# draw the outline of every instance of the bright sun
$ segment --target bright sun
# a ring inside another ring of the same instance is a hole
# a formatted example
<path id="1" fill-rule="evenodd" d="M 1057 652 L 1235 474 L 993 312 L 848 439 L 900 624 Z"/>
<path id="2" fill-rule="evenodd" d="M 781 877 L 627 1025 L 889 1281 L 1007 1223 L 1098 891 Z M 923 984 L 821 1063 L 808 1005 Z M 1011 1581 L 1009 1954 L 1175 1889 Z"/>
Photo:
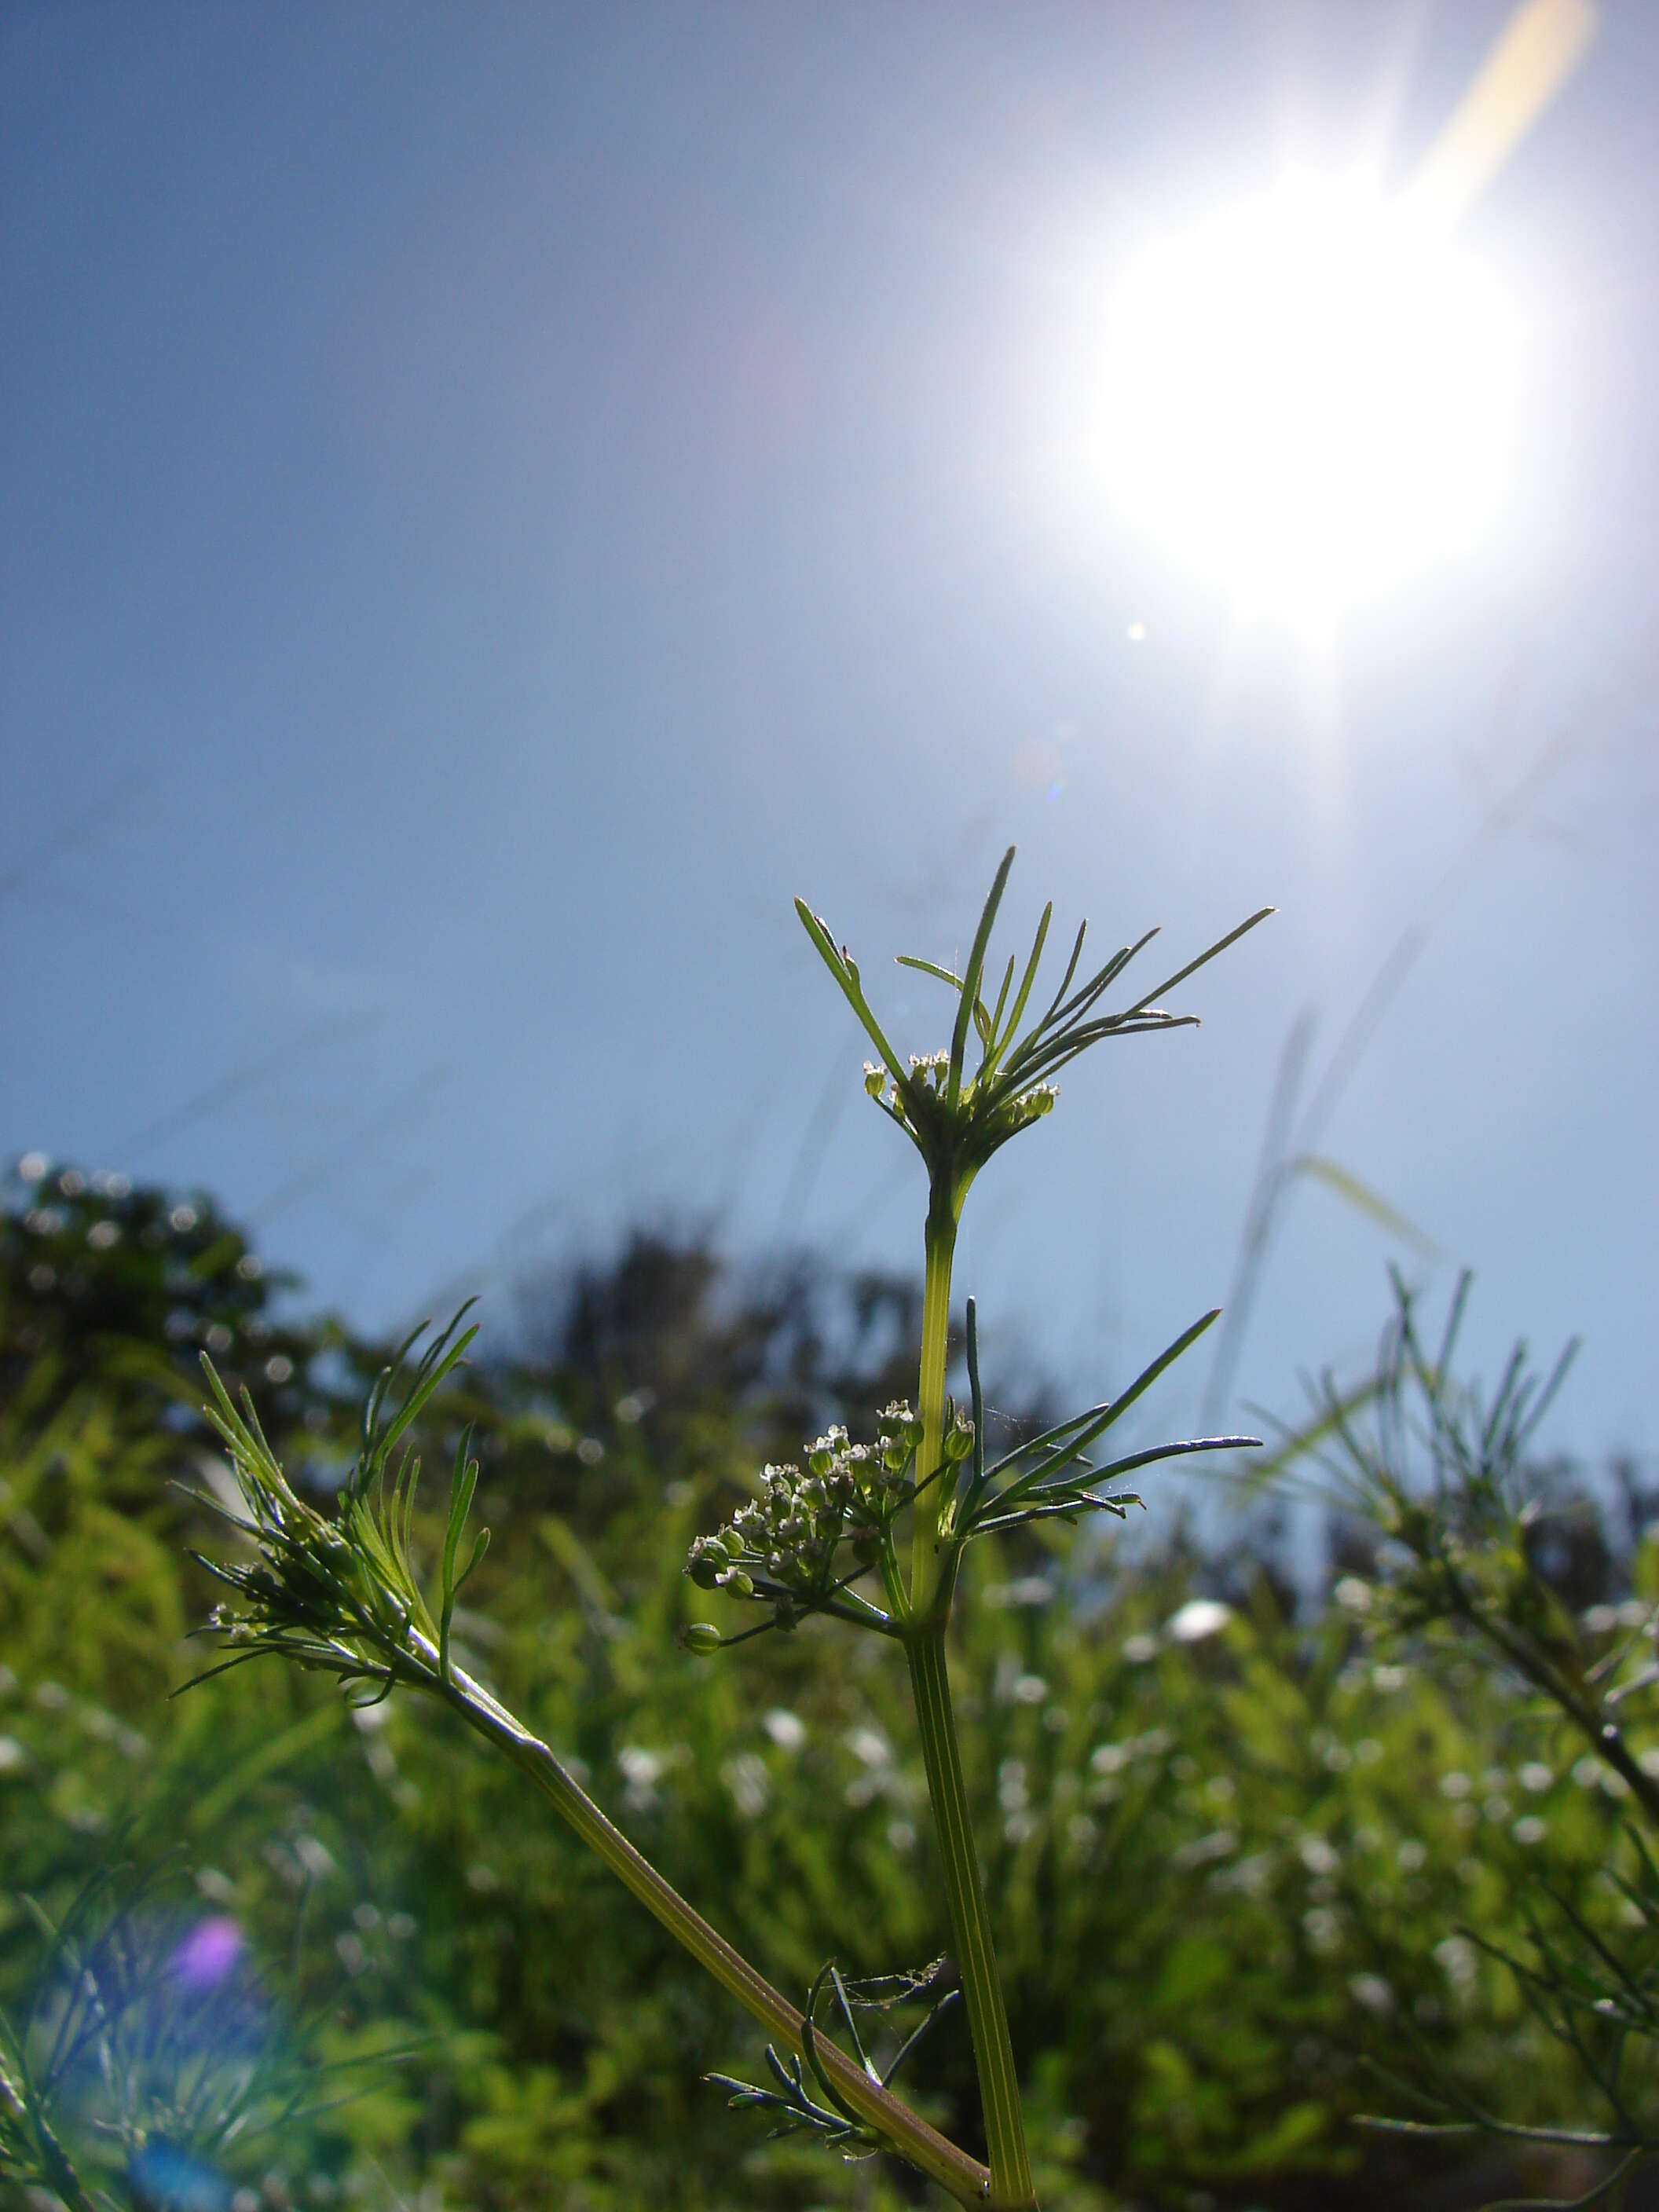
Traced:
<path id="1" fill-rule="evenodd" d="M 1355 599 L 1472 550 L 1493 518 L 1508 460 L 1520 348 L 1515 318 L 1494 279 L 1443 225 L 1364 188 L 1293 184 L 1145 251 L 1115 284 L 1106 349 L 1103 434 L 1112 495 L 1178 553 L 1198 562 L 1232 591 L 1244 611 L 1320 626 Z"/>

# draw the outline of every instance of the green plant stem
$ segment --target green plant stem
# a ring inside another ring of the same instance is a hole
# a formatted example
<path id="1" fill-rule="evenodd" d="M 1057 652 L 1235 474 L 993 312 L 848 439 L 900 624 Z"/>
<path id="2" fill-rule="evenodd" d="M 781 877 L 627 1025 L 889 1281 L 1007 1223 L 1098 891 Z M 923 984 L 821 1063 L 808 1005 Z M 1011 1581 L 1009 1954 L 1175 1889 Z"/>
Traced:
<path id="1" fill-rule="evenodd" d="M 774 2039 L 796 2057 L 804 2057 L 803 2015 L 689 1904 L 630 1843 L 577 1784 L 551 1750 L 469 1675 L 453 1663 L 441 1679 L 437 1673 L 438 1653 L 425 1638 L 411 1633 L 410 1643 L 430 1664 L 430 1674 L 420 1679 L 532 1781 L 574 1830 L 666 1929 Z M 816 2055 L 845 2103 L 961 2204 L 1002 2204 L 993 2175 L 871 2078 L 820 2033 Z"/>
<path id="2" fill-rule="evenodd" d="M 969 1814 L 948 1681 L 943 1619 L 907 1635 L 906 1646 L 952 1930 L 976 2063 L 990 2163 L 990 2204 L 998 2212 L 1030 2212 L 1036 2203 L 1007 2020 Z"/>
<path id="3" fill-rule="evenodd" d="M 915 1508 L 910 1598 L 911 1618 L 919 1624 L 928 1620 L 940 1599 L 943 1559 L 939 1523 L 945 1503 L 943 1481 L 934 1480 L 943 1456 L 945 1385 L 952 1266 L 957 1231 L 957 1208 L 949 1189 L 935 1187 L 927 1219 L 919 1404 L 923 1431 L 915 1466 L 919 1492 Z"/>
<path id="4" fill-rule="evenodd" d="M 1594 1754 L 1622 1778 L 1638 1802 L 1649 1825 L 1659 1830 L 1659 1784 L 1633 1757 L 1620 1727 L 1607 1719 L 1605 1710 L 1583 1695 L 1560 1668 L 1554 1664 L 1531 1638 L 1516 1632 L 1478 1603 L 1465 1588 L 1462 1577 L 1453 1574 L 1451 1585 L 1460 1616 L 1479 1633 L 1484 1635 L 1522 1676 L 1552 1699 L 1578 1729 Z"/>
<path id="5" fill-rule="evenodd" d="M 0 2062 L 0 2100 L 19 2125 L 33 2136 L 40 2170 L 52 2191 L 71 2212 L 98 2212 L 98 2208 L 84 2187 L 74 2166 L 46 2120 L 37 2100 L 23 2094 Z"/>
<path id="6" fill-rule="evenodd" d="M 1017 2075 L 969 1812 L 949 1686 L 945 1638 L 953 1581 L 940 1532 L 945 1484 L 933 1480 L 943 1456 L 945 1382 L 952 1264 L 961 1194 L 949 1177 L 936 1182 L 928 1212 L 919 1398 L 924 1431 L 916 1462 L 917 1485 L 909 1617 L 904 1638 L 956 1951 L 974 2048 L 990 2164 L 991 2203 L 1000 2212 L 1026 2212 L 1035 2203 Z"/>

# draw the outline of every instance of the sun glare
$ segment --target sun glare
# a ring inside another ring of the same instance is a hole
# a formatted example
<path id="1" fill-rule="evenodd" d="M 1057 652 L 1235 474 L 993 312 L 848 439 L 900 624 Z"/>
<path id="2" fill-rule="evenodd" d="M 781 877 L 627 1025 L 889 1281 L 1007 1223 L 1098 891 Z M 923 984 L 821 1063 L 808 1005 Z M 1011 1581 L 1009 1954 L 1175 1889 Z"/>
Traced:
<path id="1" fill-rule="evenodd" d="M 1299 184 L 1145 250 L 1115 285 L 1107 341 L 1102 429 L 1112 495 L 1174 550 L 1216 575 L 1247 611 L 1319 626 L 1356 599 L 1474 550 L 1494 517 L 1511 428 L 1518 344 L 1513 317 L 1493 277 L 1422 210 L 1361 190 Z"/>

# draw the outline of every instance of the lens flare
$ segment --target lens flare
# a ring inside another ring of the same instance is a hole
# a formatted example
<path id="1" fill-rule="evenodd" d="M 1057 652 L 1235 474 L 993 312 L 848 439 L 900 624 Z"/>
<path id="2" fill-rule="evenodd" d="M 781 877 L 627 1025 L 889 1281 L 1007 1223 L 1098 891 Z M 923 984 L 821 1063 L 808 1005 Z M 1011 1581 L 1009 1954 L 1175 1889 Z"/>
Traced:
<path id="1" fill-rule="evenodd" d="M 226 1916 L 213 1916 L 197 1922 L 178 1944 L 169 1962 L 172 1972 L 192 1993 L 204 1993 L 217 1988 L 228 1979 L 240 1960 L 245 1946 L 241 1929 L 234 1920 Z"/>

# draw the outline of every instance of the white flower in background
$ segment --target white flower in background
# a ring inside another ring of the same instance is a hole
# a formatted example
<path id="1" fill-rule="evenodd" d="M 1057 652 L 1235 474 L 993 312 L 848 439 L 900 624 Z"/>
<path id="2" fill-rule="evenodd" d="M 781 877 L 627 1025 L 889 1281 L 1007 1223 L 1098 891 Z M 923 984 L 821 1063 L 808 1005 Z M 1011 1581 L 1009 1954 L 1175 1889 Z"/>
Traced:
<path id="1" fill-rule="evenodd" d="M 1189 1600 L 1166 1622 L 1164 1634 L 1172 1642 L 1186 1644 L 1202 1641 L 1223 1631 L 1233 1618 L 1233 1608 L 1218 1601 L 1203 1598 Z"/>

